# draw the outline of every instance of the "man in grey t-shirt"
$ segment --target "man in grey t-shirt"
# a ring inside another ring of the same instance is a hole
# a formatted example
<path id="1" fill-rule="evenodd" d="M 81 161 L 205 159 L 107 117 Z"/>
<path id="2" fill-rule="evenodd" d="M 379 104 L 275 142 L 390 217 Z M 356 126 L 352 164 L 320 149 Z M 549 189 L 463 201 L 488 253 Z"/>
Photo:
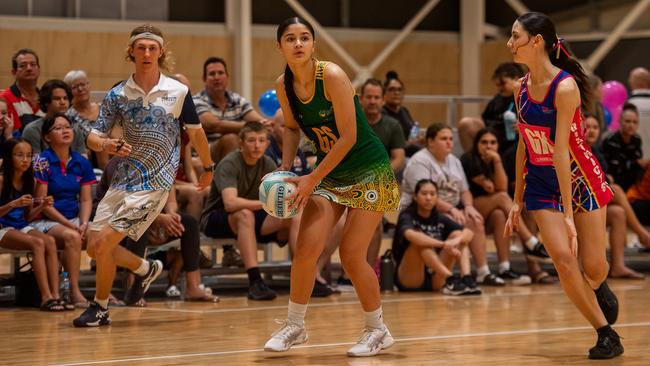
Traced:
<path id="1" fill-rule="evenodd" d="M 232 152 L 222 159 L 218 164 L 211 184 L 211 188 L 201 220 L 201 229 L 207 236 L 217 238 L 236 238 L 249 279 L 248 298 L 255 300 L 273 300 L 277 294 L 265 284 L 260 273 L 257 260 L 257 243 L 288 239 L 293 248 L 299 228 L 299 215 L 291 219 L 279 219 L 266 214 L 259 199 L 259 186 L 263 177 L 276 169 L 275 163 L 264 153 L 269 143 L 267 130 L 261 122 L 247 122 L 240 132 L 240 149 Z"/>

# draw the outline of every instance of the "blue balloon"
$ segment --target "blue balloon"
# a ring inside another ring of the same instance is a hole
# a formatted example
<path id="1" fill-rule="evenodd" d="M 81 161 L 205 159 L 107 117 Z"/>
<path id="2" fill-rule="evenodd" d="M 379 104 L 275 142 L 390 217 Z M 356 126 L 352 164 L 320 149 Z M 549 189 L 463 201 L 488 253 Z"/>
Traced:
<path id="1" fill-rule="evenodd" d="M 275 115 L 276 111 L 280 108 L 280 105 L 276 93 L 275 89 L 269 89 L 262 94 L 259 99 L 258 104 L 261 111 L 266 117 L 271 118 Z"/>
<path id="2" fill-rule="evenodd" d="M 611 113 L 608 108 L 607 108 L 603 106 L 604 116 L 605 127 L 609 127 L 612 121 L 612 117 Z"/>

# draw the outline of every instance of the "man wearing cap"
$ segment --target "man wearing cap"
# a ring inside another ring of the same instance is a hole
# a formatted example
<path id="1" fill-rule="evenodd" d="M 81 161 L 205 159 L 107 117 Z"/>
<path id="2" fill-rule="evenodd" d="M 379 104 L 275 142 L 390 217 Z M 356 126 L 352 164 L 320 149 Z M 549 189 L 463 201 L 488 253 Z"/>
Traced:
<path id="1" fill-rule="evenodd" d="M 208 144 L 188 88 L 179 82 L 162 74 L 159 69 L 168 69 L 172 61 L 166 49 L 162 33 L 157 27 L 144 25 L 134 29 L 131 33 L 126 58 L 135 63 L 135 73 L 127 80 L 119 83 L 109 91 L 104 100 L 98 117 L 86 139 L 87 147 L 95 151 L 104 151 L 124 158 L 116 170 L 111 186 L 98 206 L 94 220 L 89 229 L 87 254 L 96 259 L 96 295 L 90 306 L 72 323 L 77 327 L 92 327 L 110 324 L 108 301 L 117 266 L 127 268 L 136 274 L 137 289 L 144 293 L 162 270 L 162 263 L 158 261 L 146 261 L 118 245 L 127 236 L 137 241 L 163 208 L 175 177 L 179 162 L 181 129 L 184 129 L 198 153 L 205 172 L 200 176 L 198 185 L 204 189 L 211 183 L 214 166 L 210 158 Z M 122 126 L 123 136 L 117 139 L 110 138 L 107 133 L 117 124 Z"/>

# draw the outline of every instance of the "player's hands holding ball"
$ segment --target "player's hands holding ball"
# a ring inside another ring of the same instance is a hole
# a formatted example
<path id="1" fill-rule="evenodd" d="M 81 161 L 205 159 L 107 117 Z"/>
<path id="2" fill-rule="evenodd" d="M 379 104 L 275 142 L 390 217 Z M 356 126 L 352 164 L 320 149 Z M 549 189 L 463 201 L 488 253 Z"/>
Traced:
<path id="1" fill-rule="evenodd" d="M 292 177 L 285 178 L 285 181 L 295 184 L 297 188 L 295 192 L 287 197 L 289 201 L 289 209 L 295 209 L 299 210 L 303 209 L 306 205 L 318 182 L 313 176 L 313 174 L 307 174 L 307 175 Z"/>

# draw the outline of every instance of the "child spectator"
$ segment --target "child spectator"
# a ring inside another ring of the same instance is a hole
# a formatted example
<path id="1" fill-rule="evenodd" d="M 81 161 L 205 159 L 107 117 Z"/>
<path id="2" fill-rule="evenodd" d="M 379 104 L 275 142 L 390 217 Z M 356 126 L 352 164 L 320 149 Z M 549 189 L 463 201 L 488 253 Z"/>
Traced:
<path id="1" fill-rule="evenodd" d="M 0 240 L 0 247 L 16 250 L 29 250 L 32 254 L 32 266 L 41 296 L 41 304 L 40 309 L 44 311 L 62 311 L 66 309 L 59 297 L 59 266 L 54 239 L 42 233 L 28 225 L 28 221 L 41 212 L 44 208 L 53 206 L 53 197 L 45 197 L 41 199 L 34 199 L 32 195 L 34 190 L 34 182 L 31 145 L 23 139 L 9 139 L 5 144 L 2 153 L 4 164 L 2 187 L 0 193 Z"/>
<path id="2" fill-rule="evenodd" d="M 471 231 L 462 227 L 447 216 L 436 211 L 437 195 L 437 186 L 431 179 L 422 179 L 415 184 L 413 202 L 400 213 L 395 231 L 392 250 L 396 263 L 395 281 L 400 291 L 429 291 L 442 289 L 442 293 L 448 295 L 478 295 L 482 292 L 478 287 L 470 285 L 474 283 L 470 273 L 471 268 L 468 245 L 473 236 Z M 455 262 L 459 262 L 461 277 L 456 276 L 452 273 Z"/>

